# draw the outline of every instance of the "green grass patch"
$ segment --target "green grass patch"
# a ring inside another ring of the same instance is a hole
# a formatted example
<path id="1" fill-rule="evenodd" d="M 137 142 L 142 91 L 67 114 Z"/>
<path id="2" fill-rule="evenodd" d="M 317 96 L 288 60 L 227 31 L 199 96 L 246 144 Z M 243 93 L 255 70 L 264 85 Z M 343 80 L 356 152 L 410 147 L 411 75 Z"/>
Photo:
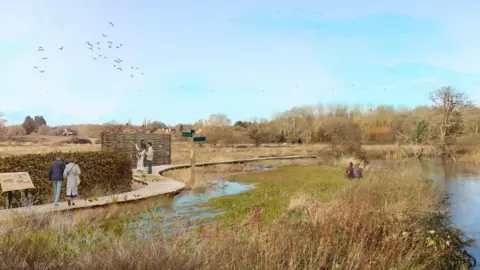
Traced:
<path id="1" fill-rule="evenodd" d="M 228 180 L 244 183 L 256 183 L 256 188 L 244 193 L 216 198 L 208 201 L 213 207 L 228 210 L 225 214 L 220 215 L 216 218 L 229 222 L 237 222 L 243 220 L 247 214 L 257 207 L 263 207 L 263 212 L 262 216 L 265 221 L 270 221 L 280 217 L 288 205 L 291 197 L 299 193 L 305 193 L 313 195 L 321 201 L 326 201 L 344 185 L 351 183 L 350 180 L 344 179 L 342 171 L 330 167 L 320 166 L 286 166 L 276 170 L 236 175 L 229 177 Z"/>

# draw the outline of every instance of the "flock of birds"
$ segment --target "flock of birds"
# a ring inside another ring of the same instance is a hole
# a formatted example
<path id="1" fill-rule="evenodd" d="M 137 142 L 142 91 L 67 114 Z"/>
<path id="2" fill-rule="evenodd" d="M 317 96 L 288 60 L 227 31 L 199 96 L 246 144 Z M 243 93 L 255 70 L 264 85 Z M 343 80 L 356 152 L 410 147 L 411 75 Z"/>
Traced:
<path id="1" fill-rule="evenodd" d="M 114 49 L 114 50 L 122 48 L 124 44 L 114 44 L 111 40 L 107 40 L 103 42 L 105 46 L 102 52 L 102 44 L 100 41 L 96 41 L 93 45 L 90 41 L 85 42 L 87 49 L 94 53 L 93 60 L 98 60 L 103 59 L 101 60 L 113 59 L 113 68 L 121 72 L 128 70 L 128 66 L 124 66 L 124 61 L 118 57 L 114 59 L 107 56 L 109 52 L 104 49 L 110 49 L 108 50 Z M 145 74 L 143 72 L 139 71 L 139 67 L 130 65 L 130 77 L 135 78 L 138 74 L 143 75 Z M 38 69 L 40 73 L 44 73 L 46 69 L 41 69 L 37 66 L 33 66 L 34 69 Z M 45 52 L 44 48 L 40 46 L 37 49 L 38 52 Z M 101 33 L 104 39 L 109 38 L 105 33 Z M 43 60 L 47 60 L 49 56 L 44 56 L 39 59 Z M 108 23 L 114 28 L 116 26 L 111 22 Z M 62 46 L 58 50 L 63 52 L 64 47 Z"/>

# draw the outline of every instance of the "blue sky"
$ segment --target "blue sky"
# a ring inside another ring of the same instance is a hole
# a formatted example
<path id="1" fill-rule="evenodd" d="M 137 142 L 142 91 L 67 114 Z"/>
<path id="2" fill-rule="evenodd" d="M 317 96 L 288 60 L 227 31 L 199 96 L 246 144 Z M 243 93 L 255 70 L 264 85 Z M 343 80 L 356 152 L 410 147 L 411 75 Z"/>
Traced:
<path id="1" fill-rule="evenodd" d="M 451 85 L 466 93 L 476 102 L 480 102 L 480 39 L 476 34 L 480 19 L 474 10 L 479 10 L 480 2 L 466 1 L 398 1 L 279 1 L 209 1 L 56 1 L 3 1 L 0 13 L 0 109 L 6 116 L 9 124 L 20 124 L 26 115 L 44 115 L 49 125 L 88 123 L 102 123 L 110 121 L 141 123 L 144 118 L 163 121 L 169 124 L 193 122 L 215 113 L 224 113 L 233 120 L 247 120 L 255 116 L 266 117 L 294 106 L 322 103 L 365 104 L 384 104 L 410 106 L 428 103 L 427 93 L 441 86 Z M 102 43 L 95 54 L 87 49 L 86 41 Z M 113 59 L 121 57 L 123 71 L 115 70 Z M 107 48 L 108 39 L 122 48 Z M 109 58 L 92 60 L 98 53 Z M 131 65 L 138 68 L 131 79 Z M 37 46 L 42 46 L 46 52 L 37 52 Z M 46 71 L 42 74 L 33 65 Z"/>

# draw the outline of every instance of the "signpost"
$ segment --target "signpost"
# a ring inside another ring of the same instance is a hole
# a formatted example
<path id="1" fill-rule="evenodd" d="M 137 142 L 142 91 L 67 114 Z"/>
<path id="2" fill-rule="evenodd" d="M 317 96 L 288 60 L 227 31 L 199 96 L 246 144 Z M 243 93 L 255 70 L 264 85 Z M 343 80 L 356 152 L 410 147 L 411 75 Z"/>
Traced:
<path id="1" fill-rule="evenodd" d="M 190 150 L 191 170 L 191 177 L 190 181 L 191 185 L 194 185 L 195 183 L 195 142 L 206 142 L 206 137 L 194 137 L 195 131 L 196 130 L 192 130 L 189 132 L 182 132 L 182 137 L 189 137 L 193 138 L 190 141 Z"/>
<path id="2" fill-rule="evenodd" d="M 28 189 L 32 189 L 35 188 L 31 179 L 28 172 L 16 172 L 14 173 L 0 173 L 0 183 L 2 191 L 1 193 L 8 192 L 8 208 L 10 208 L 13 200 L 13 191 L 18 190 L 25 190 L 25 199 L 28 203 Z"/>
<path id="3" fill-rule="evenodd" d="M 10 191 L 20 190 L 31 189 L 35 188 L 31 179 L 28 173 L 29 172 L 18 172 L 14 173 L 0 173 L 0 184 L 2 189 L 2 193 Z"/>

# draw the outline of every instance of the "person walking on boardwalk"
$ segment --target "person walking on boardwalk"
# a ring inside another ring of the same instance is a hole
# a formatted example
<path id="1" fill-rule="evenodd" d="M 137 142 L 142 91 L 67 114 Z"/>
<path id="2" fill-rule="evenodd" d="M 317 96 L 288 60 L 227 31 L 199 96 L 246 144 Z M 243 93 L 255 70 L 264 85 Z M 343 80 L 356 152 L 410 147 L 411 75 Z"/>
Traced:
<path id="1" fill-rule="evenodd" d="M 147 158 L 148 168 L 148 174 L 152 174 L 152 165 L 154 152 L 152 147 L 152 143 L 150 142 L 148 142 L 148 148 L 146 158 Z"/>
<path id="2" fill-rule="evenodd" d="M 80 179 L 79 177 L 81 173 L 80 167 L 76 164 L 76 160 L 75 158 L 71 158 L 69 163 L 66 166 L 63 175 L 64 179 L 67 181 L 66 194 L 68 205 L 68 206 L 75 205 L 74 200 L 78 195 L 78 186 L 80 183 Z"/>
<path id="3" fill-rule="evenodd" d="M 63 175 L 63 173 L 65 169 L 65 164 L 61 159 L 61 152 L 57 152 L 56 155 L 56 160 L 51 163 L 48 174 L 49 176 L 49 181 L 53 182 L 54 198 L 54 205 L 57 206 L 59 202 L 62 185 Z"/>

